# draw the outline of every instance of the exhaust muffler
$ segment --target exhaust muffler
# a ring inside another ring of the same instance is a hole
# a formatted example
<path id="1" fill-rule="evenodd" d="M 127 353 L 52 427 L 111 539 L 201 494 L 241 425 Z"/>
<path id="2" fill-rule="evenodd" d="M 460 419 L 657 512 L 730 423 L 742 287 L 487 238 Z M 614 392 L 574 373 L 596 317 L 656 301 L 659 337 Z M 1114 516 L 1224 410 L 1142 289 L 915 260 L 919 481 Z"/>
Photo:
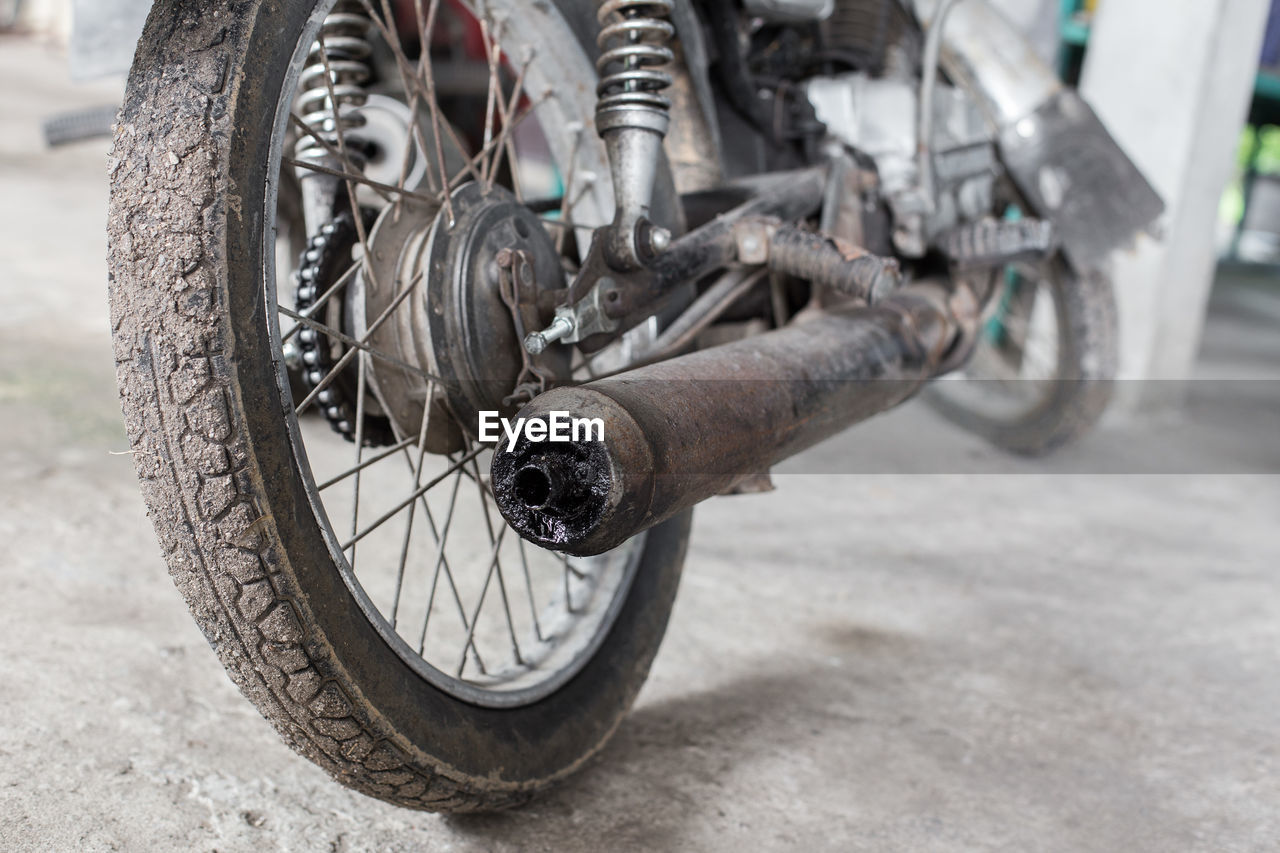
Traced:
<path id="1" fill-rule="evenodd" d="M 557 388 L 539 396 L 519 413 L 524 420 L 550 422 L 554 412 L 603 423 L 603 440 L 530 441 L 528 430 L 509 447 L 505 442 L 495 451 L 491 467 L 494 495 L 504 517 L 527 541 L 578 557 L 598 554 L 858 422 L 898 405 L 916 392 L 924 382 L 954 364 L 976 325 L 977 306 L 969 291 L 923 282 L 904 287 L 875 306 L 839 313 L 820 313 L 780 330 L 649 365 L 572 388 Z"/>

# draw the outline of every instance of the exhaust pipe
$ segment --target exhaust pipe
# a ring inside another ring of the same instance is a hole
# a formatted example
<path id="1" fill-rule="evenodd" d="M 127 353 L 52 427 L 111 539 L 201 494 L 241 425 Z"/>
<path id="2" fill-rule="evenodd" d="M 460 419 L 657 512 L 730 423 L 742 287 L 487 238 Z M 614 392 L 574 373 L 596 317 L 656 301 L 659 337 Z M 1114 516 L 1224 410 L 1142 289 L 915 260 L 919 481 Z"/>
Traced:
<path id="1" fill-rule="evenodd" d="M 576 387 L 555 389 L 539 396 L 519 412 L 522 418 L 550 423 L 552 412 L 604 422 L 603 440 L 531 441 L 526 430 L 510 450 L 505 443 L 495 451 L 491 467 L 493 491 L 502 514 L 522 537 L 542 547 L 578 556 L 596 555 L 854 424 L 893 407 L 912 396 L 924 382 L 953 365 L 976 326 L 977 305 L 969 291 L 923 282 L 906 286 L 877 305 L 841 313 L 818 313 L 783 329 L 642 367 Z"/>

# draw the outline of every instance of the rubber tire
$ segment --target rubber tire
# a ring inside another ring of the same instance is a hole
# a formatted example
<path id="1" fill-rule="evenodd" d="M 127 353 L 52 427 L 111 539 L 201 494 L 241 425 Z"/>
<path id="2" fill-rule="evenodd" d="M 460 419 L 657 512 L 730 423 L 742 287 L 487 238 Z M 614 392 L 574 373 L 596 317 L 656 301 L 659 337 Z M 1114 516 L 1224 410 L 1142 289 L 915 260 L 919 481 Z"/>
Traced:
<path id="1" fill-rule="evenodd" d="M 316 0 L 160 0 L 152 10 L 133 66 L 111 165 L 112 192 L 109 218 L 111 318 L 122 408 L 144 496 L 173 579 L 232 679 L 293 748 L 357 791 L 406 807 L 443 811 L 489 810 L 518 804 L 578 767 L 603 746 L 630 706 L 656 654 L 675 595 L 691 524 L 689 513 L 650 531 L 642 560 L 619 616 L 596 655 L 562 689 L 533 705 L 511 710 L 480 708 L 444 694 L 409 669 L 361 613 L 328 553 L 290 449 L 275 366 L 270 359 L 261 277 L 263 201 L 271 116 L 294 45 Z"/>
<path id="2" fill-rule="evenodd" d="M 1059 360 L 1053 391 L 1039 406 L 1016 418 L 1001 418 L 962 404 L 944 391 L 944 383 L 937 383 L 924 395 L 935 410 L 954 423 L 982 437 L 1003 450 L 1026 456 L 1043 456 L 1082 437 L 1095 426 L 1111 400 L 1118 361 L 1118 335 L 1115 297 L 1109 277 L 1099 271 L 1079 275 L 1059 256 L 1049 261 L 1053 275 L 1051 288 L 1058 320 Z"/>

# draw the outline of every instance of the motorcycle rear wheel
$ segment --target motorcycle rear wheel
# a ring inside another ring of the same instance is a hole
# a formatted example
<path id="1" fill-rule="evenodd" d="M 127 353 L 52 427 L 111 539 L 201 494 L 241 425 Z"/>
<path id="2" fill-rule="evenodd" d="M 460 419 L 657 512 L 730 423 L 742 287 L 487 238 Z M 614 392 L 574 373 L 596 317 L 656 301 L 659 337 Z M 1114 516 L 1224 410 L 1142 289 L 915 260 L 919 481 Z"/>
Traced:
<path id="1" fill-rule="evenodd" d="M 607 609 L 571 663 L 522 692 L 464 673 L 471 635 L 463 644 L 463 666 L 452 676 L 401 641 L 403 632 L 354 573 L 355 548 L 335 543 L 330 512 L 323 509 L 302 437 L 328 425 L 298 424 L 275 309 L 273 205 L 283 144 L 298 68 L 334 0 L 222 2 L 159 0 L 151 12 L 133 67 L 115 144 L 109 221 L 112 324 L 122 409 L 144 495 L 173 579 L 234 682 L 294 749 L 355 790 L 402 806 L 439 811 L 489 810 L 518 804 L 576 769 L 603 746 L 631 704 L 657 651 L 677 589 L 691 522 L 687 513 L 633 540 L 627 578 L 613 587 Z M 579 35 L 595 32 L 593 3 L 489 3 L 507 9 L 506 37 L 556 31 L 566 38 L 539 47 L 578 75 L 556 87 L 557 116 L 576 115 L 583 145 L 598 146 L 590 124 L 595 79 Z M 676 199 L 669 179 L 659 183 L 656 210 L 674 211 Z M 522 49 L 503 40 L 503 54 L 518 57 Z M 521 650 L 507 609 L 517 661 Z"/>

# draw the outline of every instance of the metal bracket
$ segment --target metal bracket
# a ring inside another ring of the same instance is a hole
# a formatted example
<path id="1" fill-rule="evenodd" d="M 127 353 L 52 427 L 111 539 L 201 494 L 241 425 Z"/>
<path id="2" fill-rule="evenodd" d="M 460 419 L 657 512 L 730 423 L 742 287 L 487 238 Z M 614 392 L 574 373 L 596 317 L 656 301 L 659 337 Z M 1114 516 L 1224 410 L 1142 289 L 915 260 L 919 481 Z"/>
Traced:
<path id="1" fill-rule="evenodd" d="M 594 335 L 613 332 L 619 328 L 619 321 L 610 317 L 604 307 L 611 297 L 616 299 L 617 283 L 611 278 L 606 276 L 598 279 L 585 296 L 574 305 L 557 307 L 555 317 L 546 328 L 528 335 L 524 338 L 524 348 L 528 353 L 536 355 L 542 353 L 552 342 L 577 343 Z"/>

